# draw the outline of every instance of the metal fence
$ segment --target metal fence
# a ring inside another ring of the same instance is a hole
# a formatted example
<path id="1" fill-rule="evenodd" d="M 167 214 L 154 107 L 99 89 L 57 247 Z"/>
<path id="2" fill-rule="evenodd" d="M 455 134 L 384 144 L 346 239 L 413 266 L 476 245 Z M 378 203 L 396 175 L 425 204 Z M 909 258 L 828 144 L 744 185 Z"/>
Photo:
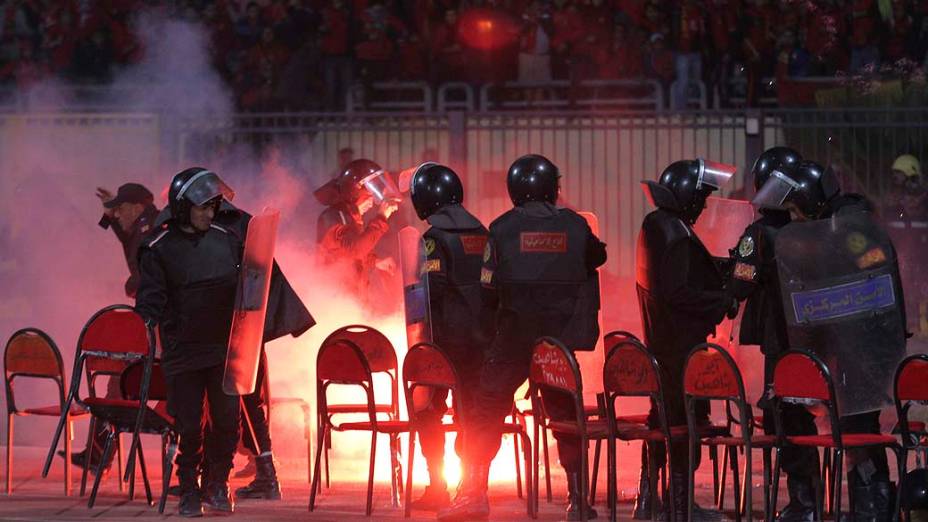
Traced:
<path id="1" fill-rule="evenodd" d="M 487 222 L 509 207 L 504 186 L 504 173 L 513 159 L 530 151 L 546 155 L 562 168 L 565 204 L 599 214 L 604 240 L 615 247 L 607 268 L 619 276 L 632 276 L 634 246 L 641 218 L 649 210 L 638 183 L 643 179 L 654 179 L 665 166 L 675 160 L 700 156 L 740 165 L 739 176 L 728 192 L 741 187 L 755 157 L 765 148 L 782 143 L 799 149 L 806 157 L 836 169 L 847 188 L 864 191 L 877 200 L 882 193 L 892 160 L 901 153 L 911 153 L 928 160 L 928 108 L 912 109 L 806 110 L 594 113 L 560 112 L 528 113 L 503 112 L 391 113 L 241 115 L 220 124 L 192 120 L 177 126 L 178 163 L 208 162 L 231 143 L 259 148 L 272 143 L 295 143 L 308 184 L 319 184 L 336 169 L 337 150 L 351 146 L 357 157 L 370 157 L 392 170 L 402 170 L 429 158 L 453 165 L 466 180 L 468 205 Z"/>

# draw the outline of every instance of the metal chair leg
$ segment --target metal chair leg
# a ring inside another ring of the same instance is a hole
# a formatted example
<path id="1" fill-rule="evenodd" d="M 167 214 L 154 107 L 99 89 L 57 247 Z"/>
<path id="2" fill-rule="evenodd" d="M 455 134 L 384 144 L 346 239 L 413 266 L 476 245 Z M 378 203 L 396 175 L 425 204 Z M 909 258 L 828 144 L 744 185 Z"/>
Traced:
<path id="1" fill-rule="evenodd" d="M 545 477 L 547 501 L 550 504 L 553 500 L 551 482 L 551 478 L 550 474 L 551 472 L 548 442 L 547 429 L 542 423 L 541 427 L 541 431 L 543 450 L 545 473 Z"/>
<path id="2" fill-rule="evenodd" d="M 71 441 L 73 433 L 73 423 L 69 415 L 67 414 L 65 426 L 65 441 L 64 445 L 65 449 L 64 476 L 64 482 L 65 496 L 67 497 L 71 496 L 71 490 L 72 474 L 71 465 L 69 461 L 71 452 Z"/>
<path id="3" fill-rule="evenodd" d="M 741 506 L 740 499 L 741 495 L 740 474 L 738 463 L 738 453 L 737 448 L 730 447 L 730 460 L 733 483 L 732 488 L 734 499 L 733 505 L 734 503 L 735 522 L 741 522 Z"/>
<path id="4" fill-rule="evenodd" d="M 89 464 L 93 449 L 93 437 L 96 430 L 96 425 L 98 421 L 95 416 L 91 416 L 91 419 L 89 423 L 85 453 L 84 465 L 82 468 L 82 473 L 80 493 L 81 497 L 85 496 L 88 471 L 89 471 Z M 66 460 L 70 461 L 70 455 L 66 456 Z"/>
<path id="5" fill-rule="evenodd" d="M 100 461 L 98 462 L 96 474 L 90 497 L 88 501 L 88 508 L 92 508 L 95 502 L 95 500 L 102 477 L 106 460 L 108 459 L 113 449 L 113 443 L 116 436 L 115 432 L 111 432 L 108 436 L 105 445 Z M 85 461 L 89 463 L 89 456 Z"/>
<path id="6" fill-rule="evenodd" d="M 15 414 L 9 412 L 8 417 L 7 446 L 6 492 L 9 496 L 12 492 L 13 455 L 14 424 Z M 67 470 L 70 463 L 66 462 L 65 466 Z M 70 458 L 70 456 L 66 454 L 66 461 Z"/>
<path id="7" fill-rule="evenodd" d="M 519 433 L 512 433 L 513 440 L 514 456 L 514 460 L 516 476 L 516 483 L 517 495 L 519 499 L 523 499 L 521 466 L 520 464 L 519 437 Z"/>
<path id="8" fill-rule="evenodd" d="M 322 470 L 321 468 L 322 454 L 324 450 L 324 445 L 325 431 L 328 429 L 324 426 L 321 426 L 317 436 L 318 438 L 318 443 L 316 449 L 315 462 L 310 492 L 309 507 L 309 511 L 313 511 L 315 506 L 315 501 L 317 493 L 321 491 L 321 476 Z"/>
<path id="9" fill-rule="evenodd" d="M 411 514 L 411 502 L 413 483 L 413 474 L 415 461 L 416 439 L 416 431 L 411 429 L 409 433 L 408 450 L 408 458 L 406 482 L 404 508 L 404 518 L 409 518 Z"/>
<path id="10" fill-rule="evenodd" d="M 144 454 L 142 450 L 141 439 L 139 441 L 137 456 L 138 455 L 140 469 L 142 474 L 143 482 L 146 494 L 146 499 L 149 506 L 154 505 L 150 483 L 148 477 L 144 458 Z M 135 480 L 133 476 L 133 483 Z"/>
<path id="11" fill-rule="evenodd" d="M 595 505 L 596 490 L 598 475 L 601 450 L 601 439 L 595 440 L 593 466 L 591 472 L 589 501 L 591 505 Z"/>
<path id="12" fill-rule="evenodd" d="M 376 442 L 377 432 L 373 430 L 372 437 L 370 455 L 369 473 L 367 495 L 366 516 L 370 516 L 372 512 L 372 503 L 374 479 L 376 448 Z"/>

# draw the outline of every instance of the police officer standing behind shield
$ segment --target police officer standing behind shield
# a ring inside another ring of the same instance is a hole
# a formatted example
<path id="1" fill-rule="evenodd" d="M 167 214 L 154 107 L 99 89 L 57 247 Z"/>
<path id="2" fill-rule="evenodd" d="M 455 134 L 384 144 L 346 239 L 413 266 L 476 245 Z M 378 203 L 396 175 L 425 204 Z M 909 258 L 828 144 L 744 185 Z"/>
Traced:
<path id="1" fill-rule="evenodd" d="M 645 341 L 656 357 L 664 373 L 664 396 L 669 425 L 683 425 L 687 423 L 682 385 L 685 360 L 691 349 L 706 339 L 725 316 L 734 317 L 738 310 L 738 302 L 724 289 L 722 276 L 708 251 L 697 237 L 692 227 L 705 207 L 707 197 L 726 183 L 735 170 L 700 160 L 674 162 L 664 170 L 658 182 L 645 181 L 643 187 L 650 200 L 657 208 L 645 217 L 638 239 L 637 252 L 637 288 Z M 681 441 L 671 446 L 671 494 L 673 502 L 664 501 L 665 511 L 673 510 L 678 521 L 687 519 L 687 493 L 688 443 Z M 695 507 L 693 520 L 719 520 L 719 514 Z M 708 406 L 697 406 L 696 414 L 704 423 L 708 422 Z M 652 428 L 658 427 L 657 409 L 653 404 L 649 421 Z M 661 465 L 665 451 L 659 448 L 655 453 Z"/>
<path id="2" fill-rule="evenodd" d="M 463 383 L 460 397 L 454 397 L 463 412 L 471 406 L 468 393 L 479 384 L 479 372 L 483 357 L 483 347 L 477 335 L 481 302 L 480 272 L 488 232 L 481 222 L 463 207 L 463 187 L 456 173 L 447 166 L 426 162 L 416 170 L 411 179 L 410 195 L 417 215 L 431 226 L 424 234 L 426 260 L 424 268 L 427 274 L 431 317 L 432 339 L 449 357 Z M 450 502 L 443 471 L 445 433 L 439 425 L 447 409 L 446 393 L 434 393 L 426 410 L 418 413 L 422 422 L 418 429 L 423 453 L 428 465 L 430 483 L 423 497 L 413 503 L 413 508 L 434 511 L 447 506 Z M 464 454 L 460 435 L 455 443 L 459 455 Z"/>
<path id="3" fill-rule="evenodd" d="M 592 232 L 584 218 L 573 211 L 557 207 L 560 174 L 553 163 L 540 155 L 526 155 L 515 161 L 508 171 L 507 188 L 514 207 L 491 223 L 481 274 L 482 292 L 482 320 L 485 330 L 494 336 L 481 372 L 480 385 L 465 427 L 465 455 L 463 483 L 454 504 L 439 513 L 439 520 L 470 520 L 488 517 L 487 483 L 489 467 L 500 446 L 503 420 L 510 413 L 515 392 L 528 376 L 533 342 L 541 336 L 553 336 L 570 348 L 587 349 L 595 346 L 599 333 L 597 321 L 599 306 L 598 286 L 593 285 L 595 270 L 606 261 L 606 247 Z M 558 436 L 559 459 L 567 474 L 569 490 L 568 520 L 579 520 L 584 505 L 588 520 L 597 516 L 580 495 L 580 459 L 582 450 L 576 437 Z M 573 418 L 572 403 L 559 396 L 544 397 L 547 412 L 554 418 Z"/>
<path id="4" fill-rule="evenodd" d="M 772 176 L 754 198 L 754 206 L 788 210 L 793 222 L 801 224 L 835 217 L 826 227 L 813 228 L 811 234 L 799 234 L 792 224 L 782 230 L 776 244 L 781 284 L 786 277 L 784 265 L 795 269 L 795 277 L 806 277 L 811 280 L 802 282 L 812 288 L 854 285 L 858 281 L 847 282 L 848 277 L 829 282 L 836 275 L 846 274 L 857 275 L 856 279 L 875 284 L 886 277 L 870 277 L 869 272 L 888 274 L 892 290 L 878 295 L 895 296 L 895 300 L 872 311 L 844 314 L 838 322 L 812 316 L 790 324 L 790 346 L 816 351 L 832 370 L 843 415 L 840 419 L 842 433 L 880 434 L 880 406 L 889 403 L 888 389 L 897 363 L 905 354 L 905 317 L 895 253 L 888 239 L 867 212 L 872 209 L 863 195 L 841 192 L 834 174 L 813 162 L 804 162 L 790 175 L 777 174 Z M 851 510 L 855 521 L 883 521 L 893 519 L 894 505 L 887 458 L 883 448 L 847 450 L 847 480 L 852 501 Z M 800 292 L 783 301 L 794 301 L 802 296 Z M 788 237 L 794 241 L 788 243 L 782 240 Z"/>
<path id="5" fill-rule="evenodd" d="M 767 390 L 771 390 L 774 365 L 779 354 L 790 348 L 786 323 L 783 312 L 774 246 L 777 232 L 790 222 L 789 211 L 777 209 L 760 208 L 761 217 L 747 228 L 731 254 L 735 263 L 730 284 L 731 291 L 737 299 L 746 301 L 741 323 L 740 345 L 759 345 L 764 357 L 765 397 L 759 402 L 764 411 L 764 431 L 768 434 L 775 434 L 774 415 L 766 398 Z M 778 518 L 781 522 L 812 522 L 815 511 L 815 488 L 818 477 L 818 452 L 814 448 L 784 447 L 781 456 L 781 465 L 787 476 L 789 502 Z M 752 169 L 755 192 L 759 192 L 771 175 L 794 175 L 803 159 L 797 151 L 785 147 L 773 147 L 759 156 Z M 802 404 L 784 403 L 782 409 L 784 433 L 789 436 L 812 435 L 816 433 L 814 417 Z"/>
<path id="6" fill-rule="evenodd" d="M 162 364 L 166 381 L 169 411 L 174 418 L 180 435 L 179 453 L 176 460 L 181 488 L 180 512 L 181 516 L 202 516 L 201 497 L 198 485 L 198 466 L 202 458 L 203 440 L 202 422 L 204 398 L 208 398 L 212 431 L 208 450 L 209 482 L 205 488 L 204 502 L 214 511 L 230 513 L 235 509 L 227 484 L 239 435 L 239 397 L 225 394 L 222 387 L 225 360 L 235 303 L 243 243 L 231 230 L 213 222 L 223 200 L 231 199 L 234 193 L 217 175 L 203 168 L 196 167 L 182 171 L 174 177 L 169 190 L 170 217 L 161 229 L 149 236 L 140 251 L 140 282 L 136 308 L 149 325 L 159 325 L 162 347 Z"/>

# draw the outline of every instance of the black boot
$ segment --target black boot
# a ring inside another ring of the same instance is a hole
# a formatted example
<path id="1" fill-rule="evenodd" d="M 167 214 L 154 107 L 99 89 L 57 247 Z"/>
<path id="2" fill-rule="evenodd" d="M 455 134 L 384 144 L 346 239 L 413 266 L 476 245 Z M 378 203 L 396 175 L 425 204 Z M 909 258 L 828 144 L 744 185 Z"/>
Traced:
<path id="1" fill-rule="evenodd" d="M 568 485 L 568 506 L 566 512 L 566 517 L 568 521 L 577 521 L 581 520 L 581 505 L 585 510 L 586 519 L 591 520 L 597 518 L 598 514 L 589 504 L 586 498 L 581 494 L 581 481 L 583 479 L 578 472 L 567 473 Z"/>
<path id="2" fill-rule="evenodd" d="M 488 518 L 490 512 L 487 493 L 489 463 L 482 465 L 469 465 L 465 467 L 465 474 L 462 486 L 452 505 L 438 512 L 437 519 L 444 522 L 449 522 L 479 520 L 484 520 Z"/>
<path id="3" fill-rule="evenodd" d="M 72 453 L 70 457 L 71 464 L 79 468 L 83 468 L 86 458 L 86 450 Z M 98 466 L 101 452 L 97 451 L 92 451 L 89 467 L 91 473 L 95 474 Z M 105 475 L 108 472 L 111 466 L 116 452 L 114 448 L 111 452 L 110 456 L 103 469 Z M 62 450 L 58 450 L 58 455 L 65 458 L 65 452 Z"/>
<path id="4" fill-rule="evenodd" d="M 651 514 L 650 481 L 646 465 L 641 468 L 638 489 L 633 511 L 633 519 L 638 520 L 651 520 Z"/>
<path id="5" fill-rule="evenodd" d="M 206 507 L 211 513 L 223 515 L 234 513 L 234 503 L 228 487 L 228 482 L 221 482 L 215 481 L 208 484 L 206 490 L 206 497 L 204 500 Z"/>
<path id="6" fill-rule="evenodd" d="M 272 455 L 256 457 L 256 466 L 255 479 L 246 487 L 238 488 L 235 492 L 236 498 L 254 498 L 272 500 L 277 500 L 281 499 L 281 491 L 279 481 L 278 481 Z"/>
<path id="7" fill-rule="evenodd" d="M 694 503 L 692 519 L 688 519 L 688 479 L 687 474 L 672 472 L 671 475 L 672 502 L 665 500 L 664 505 L 664 509 L 661 513 L 658 519 L 666 521 L 671 520 L 670 508 L 674 510 L 675 518 L 677 522 L 716 522 L 723 520 L 722 514 L 717 511 L 704 509 Z"/>
<path id="8" fill-rule="evenodd" d="M 190 470 L 178 469 L 178 476 L 180 483 L 180 492 L 179 515 L 183 517 L 203 517 L 203 512 L 200 489 L 197 480 L 197 474 L 195 470 Z"/>
<path id="9" fill-rule="evenodd" d="M 813 522 L 815 514 L 815 497 L 814 482 L 808 478 L 795 478 L 788 476 L 787 481 L 789 500 L 788 505 L 779 513 L 778 522 Z"/>
<path id="10" fill-rule="evenodd" d="M 857 522 L 885 522 L 891 520 L 894 507 L 892 485 L 886 481 L 880 481 L 865 485 L 856 484 L 853 488 L 852 497 L 852 521 Z"/>

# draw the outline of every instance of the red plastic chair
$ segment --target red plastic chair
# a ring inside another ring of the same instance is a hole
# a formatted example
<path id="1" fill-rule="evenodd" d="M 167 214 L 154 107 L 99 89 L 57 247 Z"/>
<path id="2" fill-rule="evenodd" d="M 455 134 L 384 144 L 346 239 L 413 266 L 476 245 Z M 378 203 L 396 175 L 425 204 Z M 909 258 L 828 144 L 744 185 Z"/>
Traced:
<path id="1" fill-rule="evenodd" d="M 418 409 L 414 403 L 417 390 L 448 390 L 453 398 L 463 386 L 450 360 L 441 348 L 431 343 L 418 343 L 409 349 L 404 359 L 403 368 L 403 388 L 409 414 L 409 423 L 410 427 L 405 495 L 405 507 L 404 516 L 409 518 L 411 510 L 412 482 L 418 419 L 417 415 Z M 514 434 L 522 443 L 527 499 L 527 515 L 535 519 L 531 469 L 531 443 L 524 425 L 517 422 L 503 424 L 503 434 Z M 442 428 L 446 433 L 459 432 L 462 426 L 457 421 L 449 423 L 443 423 Z M 521 499 L 521 473 L 517 473 L 517 485 Z M 455 408 L 460 408 L 459 403 L 455 402 Z M 517 471 L 521 465 L 516 462 Z M 465 412 L 458 412 L 459 416 Z"/>
<path id="2" fill-rule="evenodd" d="M 771 520 L 769 496 L 770 456 L 776 437 L 769 435 L 754 435 L 753 410 L 747 401 L 742 376 L 734 360 L 721 346 L 711 343 L 703 343 L 695 347 L 689 354 L 684 372 L 684 392 L 690 444 L 688 517 L 692 518 L 695 489 L 695 458 L 701 446 L 714 447 L 723 446 L 730 457 L 733 480 L 733 490 L 736 500 L 735 521 L 740 521 L 743 508 L 749 522 L 753 519 L 752 506 L 752 449 L 763 449 L 764 506 L 765 520 Z M 738 436 L 722 436 L 700 437 L 695 425 L 695 405 L 699 402 L 711 403 L 723 401 L 727 411 L 735 411 L 737 423 L 742 428 Z M 744 490 L 740 485 L 738 458 L 738 449 L 743 449 L 745 458 Z"/>
<path id="3" fill-rule="evenodd" d="M 918 354 L 907 357 L 898 365 L 894 381 L 894 399 L 898 422 L 897 429 L 900 433 L 903 456 L 901 460 L 902 466 L 899 471 L 900 483 L 898 490 L 903 491 L 903 482 L 906 478 L 908 454 L 915 451 L 917 456 L 928 451 L 928 447 L 922 434 L 925 430 L 924 423 L 909 421 L 909 411 L 913 403 L 925 404 L 928 400 L 928 355 Z M 906 519 L 910 519 L 910 514 L 906 512 Z"/>
<path id="4" fill-rule="evenodd" d="M 174 419 L 167 411 L 167 392 L 165 379 L 160 361 L 156 360 L 152 365 L 146 406 L 140 433 L 160 435 L 162 444 L 162 492 L 159 503 L 159 514 L 164 512 L 173 470 L 173 464 L 180 436 L 176 430 Z M 145 381 L 145 361 L 138 361 L 129 365 L 120 376 L 120 387 L 122 398 L 128 401 L 137 401 L 141 400 L 142 386 Z M 110 421 L 114 428 L 110 438 L 118 437 L 119 433 L 131 430 L 133 418 L 124 416 L 121 411 L 116 411 L 117 415 Z M 151 492 L 144 466 L 144 459 L 141 444 L 139 444 L 139 455 L 143 470 L 143 476 L 149 503 L 151 503 Z M 92 494 L 96 492 L 96 485 Z"/>
<path id="5" fill-rule="evenodd" d="M 366 355 L 357 344 L 351 341 L 339 339 L 323 343 L 317 357 L 316 372 L 317 397 L 321 419 L 327 419 L 319 433 L 309 505 L 309 510 L 314 511 L 316 494 L 320 486 L 320 465 L 325 442 L 333 431 L 371 431 L 371 442 L 366 515 L 371 516 L 377 434 L 387 434 L 392 441 L 397 440 L 399 433 L 409 432 L 409 422 L 394 419 L 386 420 L 378 420 L 374 399 L 372 371 Z M 366 411 L 368 420 L 356 422 L 332 423 L 328 404 L 327 391 L 332 384 L 357 386 L 363 389 L 367 398 Z M 397 469 L 396 455 L 392 454 L 394 469 Z M 391 470 L 391 478 L 396 476 Z"/>
<path id="6" fill-rule="evenodd" d="M 367 325 L 349 325 L 336 330 L 323 341 L 322 345 L 339 340 L 347 340 L 359 347 L 364 355 L 372 375 L 383 375 L 389 379 L 391 392 L 390 402 L 374 402 L 375 413 L 386 415 L 388 420 L 399 420 L 399 376 L 397 356 L 393 345 L 383 333 Z M 318 414 L 318 432 L 334 431 L 332 416 L 342 414 L 365 414 L 368 410 L 368 404 L 348 403 L 328 404 L 328 415 Z M 391 458 L 396 464 L 391 475 L 392 501 L 394 506 L 398 506 L 403 485 L 398 457 L 399 451 L 399 439 L 395 436 L 391 436 Z M 326 487 L 330 486 L 329 459 L 330 439 L 326 439 L 324 448 Z"/>
<path id="7" fill-rule="evenodd" d="M 577 361 L 573 353 L 559 341 L 551 337 L 544 337 L 535 341 L 529 373 L 530 391 L 536 422 L 555 434 L 560 433 L 579 437 L 581 450 L 580 461 L 580 472 L 581 476 L 580 495 L 585 500 L 589 498 L 589 464 L 587 458 L 589 440 L 605 440 L 609 435 L 606 420 L 589 420 L 584 407 L 582 379 Z M 575 419 L 552 419 L 546 402 L 556 395 L 569 398 L 573 404 Z M 536 447 L 534 458 L 534 470 L 537 476 L 539 465 L 539 455 Z M 581 520 L 586 520 L 585 501 L 581 506 Z"/>
<path id="8" fill-rule="evenodd" d="M 841 521 L 843 470 L 843 457 L 847 449 L 870 447 L 882 447 L 896 454 L 898 470 L 902 473 L 905 468 L 902 449 L 894 436 L 885 434 L 842 434 L 839 422 L 840 417 L 832 378 L 828 367 L 814 354 L 798 350 L 789 350 L 778 357 L 774 371 L 773 394 L 778 450 L 787 445 L 821 448 L 833 451 L 834 457 L 831 470 L 835 521 Z M 824 405 L 829 418 L 832 433 L 801 436 L 784 436 L 780 406 L 783 401 L 796 399 L 813 401 Z M 776 510 L 780 466 L 779 458 L 775 458 L 773 478 L 771 512 Z M 822 494 L 817 490 L 816 519 L 822 520 Z M 897 494 L 895 514 L 899 512 L 899 499 Z"/>
<path id="9" fill-rule="evenodd" d="M 649 476 L 657 478 L 655 443 L 664 443 L 666 455 L 665 463 L 669 463 L 671 441 L 681 442 L 688 439 L 688 426 L 670 426 L 666 412 L 660 366 L 652 353 L 639 341 L 629 338 L 617 343 L 608 354 L 604 365 L 603 380 L 607 419 L 610 432 L 608 441 L 610 454 L 608 470 L 610 474 L 610 508 L 612 520 L 616 518 L 616 479 L 615 446 L 616 440 L 644 442 L 648 455 Z M 626 420 L 640 418 L 639 415 L 623 416 L 617 415 L 616 403 L 619 398 L 638 398 L 647 397 L 655 407 L 657 416 L 657 428 L 653 428 Z M 700 436 L 707 437 L 728 435 L 729 426 L 699 426 Z M 657 518 L 657 480 L 650 480 L 651 491 L 652 521 Z M 665 502 L 669 498 L 672 505 L 673 488 L 663 484 Z M 672 519 L 676 517 L 671 509 Z"/>
<path id="10" fill-rule="evenodd" d="M 46 333 L 34 328 L 25 328 L 14 333 L 7 342 L 4 354 L 4 364 L 8 419 L 6 491 L 8 495 L 12 493 L 14 430 L 14 421 L 17 416 L 61 416 L 65 401 L 65 379 L 62 359 L 59 350 L 54 342 Z M 58 388 L 58 405 L 18 409 L 16 405 L 14 390 L 14 381 L 27 378 L 49 379 L 55 382 Z M 86 416 L 90 413 L 75 405 L 67 412 L 65 428 L 65 452 L 69 457 L 71 452 L 72 426 L 73 419 Z M 67 459 L 64 464 L 64 478 L 65 496 L 71 496 L 71 467 Z"/>
<path id="11" fill-rule="evenodd" d="M 106 421 L 134 417 L 134 423 L 131 429 L 133 435 L 125 475 L 118 478 L 127 481 L 135 476 L 135 459 L 138 448 L 140 431 L 145 415 L 149 383 L 155 350 L 154 334 L 132 307 L 125 305 L 112 305 L 97 312 L 88 320 L 79 337 L 69 393 L 66 402 L 67 410 L 75 403 L 89 410 L 93 416 L 95 422 Z M 139 399 L 133 400 L 100 398 L 92 395 L 82 399 L 79 394 L 80 376 L 89 366 L 99 372 L 118 371 L 120 375 L 127 365 L 136 361 L 143 361 L 146 368 L 145 377 Z M 58 442 L 67 419 L 62 414 L 43 470 L 43 477 L 47 476 Z M 105 463 L 110 454 L 112 438 L 109 437 L 98 467 L 95 485 L 99 483 Z M 85 466 L 82 479 L 82 493 L 86 485 L 87 464 Z M 130 500 L 134 495 L 134 479 L 129 486 Z M 95 496 L 91 495 L 87 507 L 93 507 Z M 139 455 L 144 478 L 144 457 Z M 92 442 L 89 437 L 88 454 Z"/>

